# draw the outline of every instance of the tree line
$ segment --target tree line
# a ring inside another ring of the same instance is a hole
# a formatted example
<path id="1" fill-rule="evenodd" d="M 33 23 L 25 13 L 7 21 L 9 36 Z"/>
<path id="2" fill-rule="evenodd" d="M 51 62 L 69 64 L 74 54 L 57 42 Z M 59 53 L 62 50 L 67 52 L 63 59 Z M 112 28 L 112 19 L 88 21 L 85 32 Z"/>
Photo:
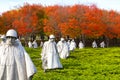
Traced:
<path id="1" fill-rule="evenodd" d="M 43 36 L 46 35 L 55 34 L 55 36 L 59 38 L 68 36 L 72 38 L 78 38 L 84 42 L 89 39 L 105 39 L 107 44 L 109 45 L 109 40 L 114 39 L 119 39 L 120 37 L 120 23 L 119 25 L 120 19 L 120 13 L 113 10 L 108 11 L 106 10 L 97 8 L 97 6 L 95 5 L 88 6 L 84 5 L 77 4 L 72 6 L 62 6 L 58 5 L 50 6 L 43 6 L 39 4 L 33 4 L 31 5 L 27 3 L 23 5 L 25 6 L 19 6 L 19 8 L 2 13 L 2 14 L 0 17 L 0 33 L 3 34 L 8 30 L 8 29 L 13 28 L 18 31 L 18 34 L 23 37 L 26 38 L 30 36 L 37 35 Z"/>

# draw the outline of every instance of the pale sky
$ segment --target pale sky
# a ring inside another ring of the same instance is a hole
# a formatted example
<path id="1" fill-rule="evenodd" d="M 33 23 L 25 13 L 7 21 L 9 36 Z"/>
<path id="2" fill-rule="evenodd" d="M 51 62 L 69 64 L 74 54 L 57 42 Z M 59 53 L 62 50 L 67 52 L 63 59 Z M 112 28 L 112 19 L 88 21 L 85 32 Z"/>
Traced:
<path id="1" fill-rule="evenodd" d="M 0 14 L 8 10 L 15 9 L 15 8 L 19 8 L 19 6 L 23 6 L 23 4 L 27 2 L 27 3 L 31 4 L 35 3 L 33 4 L 40 4 L 44 6 L 53 5 L 57 5 L 55 4 L 62 5 L 70 5 L 79 4 L 83 4 L 87 5 L 96 4 L 97 7 L 102 9 L 111 10 L 111 9 L 116 11 L 119 12 L 120 12 L 120 0 L 1 0 L 0 3 Z"/>

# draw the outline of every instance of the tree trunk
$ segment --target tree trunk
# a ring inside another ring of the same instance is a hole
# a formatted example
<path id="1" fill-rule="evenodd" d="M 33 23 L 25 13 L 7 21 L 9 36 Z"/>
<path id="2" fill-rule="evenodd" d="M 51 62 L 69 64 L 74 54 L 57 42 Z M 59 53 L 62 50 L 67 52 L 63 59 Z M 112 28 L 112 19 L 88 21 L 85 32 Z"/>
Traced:
<path id="1" fill-rule="evenodd" d="M 106 47 L 109 47 L 109 38 L 107 37 L 105 37 L 106 41 Z"/>
<path id="2" fill-rule="evenodd" d="M 85 41 L 85 35 L 83 33 L 81 36 L 82 41 L 85 47 L 86 44 Z"/>

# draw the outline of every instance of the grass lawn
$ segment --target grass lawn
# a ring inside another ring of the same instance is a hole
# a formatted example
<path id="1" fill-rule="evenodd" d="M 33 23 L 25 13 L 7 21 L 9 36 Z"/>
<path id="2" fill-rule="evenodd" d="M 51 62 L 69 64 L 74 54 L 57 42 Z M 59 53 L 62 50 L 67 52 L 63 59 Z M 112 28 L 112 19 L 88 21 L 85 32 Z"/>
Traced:
<path id="1" fill-rule="evenodd" d="M 64 68 L 62 69 L 48 70 L 48 71 L 44 73 L 42 68 L 41 65 L 42 63 L 40 57 L 41 50 L 40 48 L 36 49 L 31 49 L 26 47 L 25 49 L 26 49 L 34 63 L 37 68 L 37 73 L 34 75 L 33 80 L 120 80 L 120 49 L 119 47 L 103 48 L 86 48 L 81 50 L 77 49 L 73 52 L 70 53 L 70 57 L 66 59 L 61 59 L 61 62 Z"/>

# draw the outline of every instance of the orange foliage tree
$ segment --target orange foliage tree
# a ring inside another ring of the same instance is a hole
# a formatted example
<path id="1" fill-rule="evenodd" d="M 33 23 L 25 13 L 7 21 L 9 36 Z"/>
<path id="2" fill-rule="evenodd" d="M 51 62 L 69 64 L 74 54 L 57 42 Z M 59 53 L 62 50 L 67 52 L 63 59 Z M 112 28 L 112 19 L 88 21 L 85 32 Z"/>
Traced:
<path id="1" fill-rule="evenodd" d="M 15 25 L 13 26 L 19 30 L 17 31 L 22 33 L 19 34 L 24 35 L 30 35 L 34 34 L 39 33 L 42 31 L 43 31 L 43 21 L 42 23 L 44 16 L 44 11 L 42 6 L 38 5 L 33 5 L 25 4 L 24 6 L 19 9 L 19 15 L 15 22 L 12 23 Z M 22 30 L 23 32 L 21 32 Z"/>
<path id="2" fill-rule="evenodd" d="M 119 25 L 120 19 L 120 14 L 112 10 L 110 11 L 103 10 L 99 9 L 94 5 L 89 6 L 81 5 L 65 6 L 53 5 L 55 6 L 46 6 L 44 7 L 40 5 L 35 4 L 31 5 L 26 3 L 23 7 L 18 8 L 18 9 L 5 12 L 0 16 L 0 25 L 1 29 L 0 32 L 2 33 L 6 32 L 9 28 L 13 28 L 17 30 L 21 36 L 29 36 L 33 34 L 38 34 L 47 35 L 54 34 L 59 37 L 63 36 L 64 38 L 67 34 L 68 35 L 73 38 L 77 37 L 81 37 L 85 39 L 85 37 L 92 38 L 99 38 L 103 36 L 104 36 L 110 39 L 116 38 L 120 38 L 120 23 Z"/>

